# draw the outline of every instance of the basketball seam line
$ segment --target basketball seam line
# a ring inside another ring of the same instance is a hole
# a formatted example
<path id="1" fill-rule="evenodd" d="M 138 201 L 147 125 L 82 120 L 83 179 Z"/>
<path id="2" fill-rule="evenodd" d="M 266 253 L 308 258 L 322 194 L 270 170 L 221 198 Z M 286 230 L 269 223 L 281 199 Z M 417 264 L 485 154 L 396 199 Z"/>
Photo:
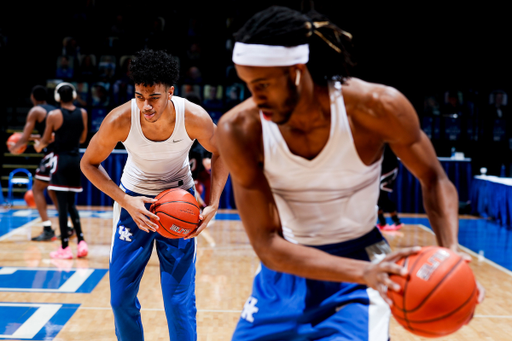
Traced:
<path id="1" fill-rule="evenodd" d="M 154 214 L 160 213 L 165 215 L 174 219 L 188 224 L 195 225 L 197 226 L 199 222 L 197 223 L 189 222 L 185 220 L 183 220 L 167 213 L 167 212 L 162 211 L 158 211 L 153 213 L 156 213 Z"/>

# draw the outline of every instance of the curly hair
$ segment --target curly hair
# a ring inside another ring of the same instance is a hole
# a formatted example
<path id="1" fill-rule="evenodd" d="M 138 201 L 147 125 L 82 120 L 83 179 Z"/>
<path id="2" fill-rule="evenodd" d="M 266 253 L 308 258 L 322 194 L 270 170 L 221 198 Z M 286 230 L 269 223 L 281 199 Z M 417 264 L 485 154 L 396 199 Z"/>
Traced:
<path id="1" fill-rule="evenodd" d="M 325 85 L 329 80 L 334 79 L 342 81 L 350 77 L 351 71 L 355 64 L 351 55 L 352 43 L 352 35 L 341 29 L 333 23 L 324 15 L 313 10 L 305 14 L 283 6 L 272 6 L 257 13 L 243 25 L 241 29 L 235 33 L 235 40 L 243 43 L 288 46 L 295 46 L 303 44 L 309 44 L 310 50 L 309 60 L 307 66 L 315 83 Z"/>
<path id="2" fill-rule="evenodd" d="M 138 51 L 130 62 L 129 71 L 130 78 L 134 81 L 135 84 L 140 84 L 144 86 L 151 86 L 157 84 L 163 84 L 168 86 L 172 86 L 177 82 L 179 75 L 179 69 L 177 60 L 172 55 L 160 50 L 155 51 L 150 49 Z"/>

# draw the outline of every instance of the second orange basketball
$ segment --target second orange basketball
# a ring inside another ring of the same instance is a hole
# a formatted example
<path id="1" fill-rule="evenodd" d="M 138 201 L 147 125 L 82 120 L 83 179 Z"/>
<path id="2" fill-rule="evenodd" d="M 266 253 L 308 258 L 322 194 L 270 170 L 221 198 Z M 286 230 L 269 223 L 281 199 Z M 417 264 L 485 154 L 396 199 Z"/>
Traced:
<path id="1" fill-rule="evenodd" d="M 151 212 L 157 215 L 160 219 L 157 223 L 159 226 L 158 233 L 167 238 L 174 239 L 186 237 L 192 233 L 197 228 L 199 221 L 200 208 L 196 200 L 192 194 L 185 190 L 178 188 L 172 188 L 164 191 L 154 198 L 158 200 L 149 207 Z"/>

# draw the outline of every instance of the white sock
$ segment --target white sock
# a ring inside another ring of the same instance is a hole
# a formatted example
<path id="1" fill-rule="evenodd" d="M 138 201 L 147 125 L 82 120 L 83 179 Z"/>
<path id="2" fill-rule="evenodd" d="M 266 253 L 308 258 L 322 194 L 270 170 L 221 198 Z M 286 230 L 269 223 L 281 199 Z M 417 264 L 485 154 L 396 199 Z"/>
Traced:
<path id="1" fill-rule="evenodd" d="M 43 227 L 51 227 L 51 225 L 52 225 L 50 220 L 46 220 L 48 221 L 43 221 L 42 223 Z"/>

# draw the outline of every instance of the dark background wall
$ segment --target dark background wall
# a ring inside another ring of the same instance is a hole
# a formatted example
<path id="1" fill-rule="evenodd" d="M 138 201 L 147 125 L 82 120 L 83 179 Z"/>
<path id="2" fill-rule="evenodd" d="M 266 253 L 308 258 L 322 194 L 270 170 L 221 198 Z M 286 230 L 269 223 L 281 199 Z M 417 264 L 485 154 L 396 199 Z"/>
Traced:
<path id="1" fill-rule="evenodd" d="M 199 42 L 201 47 L 200 66 L 204 83 L 224 83 L 226 76 L 226 66 L 230 64 L 230 51 L 225 48 L 227 39 L 254 13 L 273 4 L 288 6 L 298 10 L 314 7 L 317 11 L 325 14 L 340 27 L 353 34 L 357 65 L 354 75 L 369 81 L 394 86 L 408 97 L 422 118 L 426 96 L 435 95 L 441 103 L 447 90 L 457 90 L 464 94 L 464 100 L 474 95 L 481 109 L 480 117 L 484 116 L 490 93 L 498 89 L 511 93 L 511 56 L 510 39 L 512 31 L 506 2 L 472 6 L 467 3 L 436 5 L 429 3 L 418 3 L 402 6 L 385 3 L 373 4 L 363 1 L 344 2 L 329 0 L 305 1 L 165 1 L 126 1 L 88 0 L 58 1 L 17 1 L 9 3 L 9 9 L 0 9 L 0 112 L 3 116 L 2 131 L 7 130 L 9 123 L 6 119 L 16 106 L 26 106 L 30 90 L 35 84 L 46 84 L 47 79 L 55 78 L 56 58 L 61 55 L 63 38 L 69 36 L 76 37 L 82 53 L 104 54 L 113 52 L 107 41 L 118 14 L 123 16 L 125 35 L 123 42 L 115 46 L 117 54 L 132 54 L 142 48 L 164 48 L 182 59 L 182 82 L 187 68 L 194 63 L 186 63 L 191 42 Z M 154 31 L 153 26 L 157 17 L 165 18 L 165 30 Z M 449 146 L 440 139 L 435 146 L 444 156 Z"/>

